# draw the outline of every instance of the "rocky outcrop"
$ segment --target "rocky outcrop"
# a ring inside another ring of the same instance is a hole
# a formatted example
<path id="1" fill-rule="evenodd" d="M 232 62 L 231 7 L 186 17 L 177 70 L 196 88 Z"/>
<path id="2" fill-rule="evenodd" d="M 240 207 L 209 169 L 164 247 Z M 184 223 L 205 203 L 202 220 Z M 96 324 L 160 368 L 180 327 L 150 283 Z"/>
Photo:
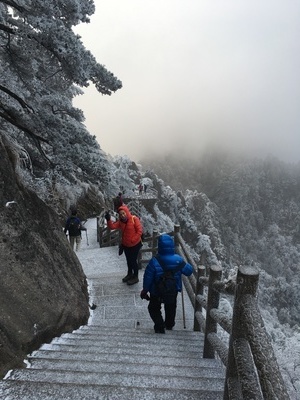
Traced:
<path id="1" fill-rule="evenodd" d="M 0 217 L 1 227 L 0 252 L 0 376 L 4 375 L 9 369 L 21 365 L 26 354 L 39 347 L 41 343 L 46 342 L 63 332 L 70 331 L 87 322 L 89 316 L 88 295 L 86 278 L 76 255 L 71 249 L 63 232 L 58 216 L 42 201 L 32 192 L 23 186 L 16 171 L 17 163 L 13 152 L 4 137 L 0 137 Z"/>

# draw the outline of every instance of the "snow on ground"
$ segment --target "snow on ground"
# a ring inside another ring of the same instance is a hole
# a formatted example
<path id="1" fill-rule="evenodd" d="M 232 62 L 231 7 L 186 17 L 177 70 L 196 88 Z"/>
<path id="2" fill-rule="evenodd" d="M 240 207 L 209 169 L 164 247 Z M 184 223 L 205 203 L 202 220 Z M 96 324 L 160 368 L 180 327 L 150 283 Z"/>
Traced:
<path id="1" fill-rule="evenodd" d="M 80 250 L 76 253 L 81 263 L 88 280 L 89 279 L 96 278 L 105 273 L 115 273 L 124 276 L 127 274 L 127 268 L 125 256 L 118 256 L 118 247 L 116 246 L 100 248 L 97 239 L 97 219 L 89 219 L 85 225 L 88 231 L 82 231 L 82 240 Z"/>

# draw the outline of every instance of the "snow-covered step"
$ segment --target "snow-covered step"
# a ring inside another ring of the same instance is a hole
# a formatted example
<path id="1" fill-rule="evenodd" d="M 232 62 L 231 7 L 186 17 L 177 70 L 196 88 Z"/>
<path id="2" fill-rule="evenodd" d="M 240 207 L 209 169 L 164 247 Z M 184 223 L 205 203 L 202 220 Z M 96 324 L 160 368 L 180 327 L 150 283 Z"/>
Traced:
<path id="1" fill-rule="evenodd" d="M 166 365 L 163 363 L 148 363 L 148 359 L 138 363 L 133 360 L 122 363 L 120 362 L 121 360 L 115 362 L 104 360 L 95 361 L 93 360 L 85 360 L 84 362 L 81 360 L 72 360 L 60 358 L 53 359 L 43 358 L 35 358 L 30 360 L 31 368 L 36 369 L 42 369 L 66 371 L 93 372 L 120 373 L 140 374 L 142 369 L 143 370 L 148 372 L 146 373 L 152 376 L 159 375 L 174 376 L 188 376 L 196 378 L 200 376 L 207 378 L 209 377 L 224 378 L 224 370 L 217 368 L 215 364 L 211 363 L 208 367 L 205 362 L 199 363 L 199 365 L 192 368 L 190 366 L 178 365 Z"/>
<path id="2" fill-rule="evenodd" d="M 91 352 L 73 351 L 61 351 L 45 350 L 34 354 L 34 356 L 29 358 L 29 362 L 34 358 L 46 358 L 55 360 L 58 359 L 70 360 L 82 362 L 87 361 L 101 361 L 112 362 L 129 363 L 131 362 L 145 364 L 180 366 L 200 367 L 211 366 L 219 366 L 215 360 L 205 359 L 195 357 L 191 358 L 170 356 L 165 356 L 156 352 L 152 352 L 152 354 L 145 355 L 141 359 L 141 354 L 137 354 L 129 351 L 122 354 L 116 351 L 95 353 Z"/>
<path id="3" fill-rule="evenodd" d="M 146 366 L 141 365 L 141 371 L 137 374 L 112 373 L 102 372 L 94 372 L 90 371 L 86 372 L 79 371 L 41 370 L 33 369 L 15 370 L 8 380 L 14 380 L 31 382 L 39 382 L 67 384 L 78 384 L 92 385 L 97 384 L 98 386 L 105 385 L 121 387 L 158 388 L 188 390 L 191 388 L 194 390 L 209 390 L 212 388 L 219 390 L 223 390 L 223 380 L 212 377 L 192 377 L 188 375 L 183 377 L 181 376 L 167 376 L 155 375 L 155 380 L 147 370 Z"/>
<path id="4" fill-rule="evenodd" d="M 66 333 L 57 338 L 53 339 L 52 343 L 54 342 L 70 338 L 78 338 L 80 337 L 84 339 L 89 337 L 95 340 L 99 339 L 100 340 L 107 337 L 114 337 L 126 340 L 127 333 L 131 335 L 136 341 L 140 338 L 144 338 L 151 342 L 151 341 L 157 343 L 157 341 L 169 343 L 172 343 L 173 339 L 178 342 L 181 340 L 184 342 L 199 342 L 200 346 L 202 345 L 204 340 L 204 336 L 202 333 L 198 332 L 178 330 L 166 330 L 165 335 L 161 334 L 155 334 L 152 328 L 137 328 L 135 329 L 123 327 L 120 331 L 117 326 L 112 328 L 108 327 L 94 326 L 83 327 L 78 330 L 71 333 Z"/>
<path id="5" fill-rule="evenodd" d="M 202 349 L 197 345 L 193 346 L 189 343 L 179 342 L 181 343 L 163 341 L 159 343 L 151 343 L 145 338 L 134 338 L 135 340 L 131 342 L 125 339 L 120 338 L 117 340 L 113 340 L 109 337 L 100 339 L 93 341 L 92 339 L 74 338 L 51 343 L 50 345 L 43 345 L 41 350 L 76 351 L 99 353 L 116 350 L 119 354 L 131 352 L 129 353 L 151 355 L 153 351 L 159 350 L 159 354 L 169 355 L 173 355 L 189 357 L 202 357 Z"/>
<path id="6" fill-rule="evenodd" d="M 10 393 L 5 399 L 31 399 L 38 398 L 38 393 L 42 392 L 39 398 L 44 400 L 48 398 L 44 393 L 51 381 L 51 399 L 59 398 L 59 394 L 69 393 L 70 385 L 81 386 L 75 391 L 79 398 L 72 394 L 74 399 L 92 398 L 91 391 L 97 386 L 97 393 L 102 393 L 96 398 L 114 399 L 119 397 L 112 397 L 118 387 L 118 393 L 128 396 L 132 393 L 132 399 L 139 398 L 146 393 L 147 399 L 158 398 L 172 398 L 166 392 L 177 392 L 177 399 L 186 398 L 186 391 L 190 392 L 188 398 L 221 399 L 224 382 L 224 369 L 214 360 L 201 358 L 201 342 L 203 342 L 203 335 L 196 332 L 182 331 L 169 331 L 164 335 L 154 334 L 152 330 L 147 331 L 114 328 L 113 332 L 106 328 L 99 332 L 97 328 L 84 327 L 72 333 L 62 335 L 32 354 L 29 358 L 30 368 L 23 370 L 17 370 L 12 373 L 8 380 L 1 382 L 0 393 Z M 128 337 L 131 341 L 130 350 L 124 350 L 124 346 L 128 345 Z M 20 390 L 27 393 L 18 398 Z M 52 391 L 61 384 L 56 394 Z M 186 350 L 188 343 L 193 351 Z M 37 391 L 32 396 L 31 390 Z"/>
<path id="7" fill-rule="evenodd" d="M 139 320 L 139 325 L 129 326 L 131 327 L 122 326 L 122 330 L 119 331 L 118 328 L 120 328 L 117 323 L 113 325 L 109 326 L 105 326 L 97 324 L 93 320 L 93 324 L 80 327 L 78 330 L 72 332 L 72 334 L 86 334 L 86 333 L 98 335 L 101 334 L 112 334 L 124 336 L 125 333 L 135 334 L 147 334 L 152 337 L 157 339 L 159 337 L 164 338 L 164 335 L 154 334 L 152 321 L 150 327 L 143 327 L 143 320 Z M 188 329 L 184 329 L 176 324 L 173 330 L 165 332 L 169 335 L 176 334 L 177 338 L 181 337 L 185 339 L 189 338 L 190 339 L 194 338 L 196 339 L 200 339 L 204 338 L 203 333 L 198 332 Z M 62 335 L 69 335 L 67 333 Z M 111 328 L 117 328 L 115 329 Z"/>
<path id="8" fill-rule="evenodd" d="M 106 385 L 100 386 L 96 385 L 70 384 L 62 384 L 42 382 L 31 382 L 29 386 L 27 382 L 19 381 L 1 381 L 0 386 L 5 400 L 96 400 L 175 400 L 223 400 L 223 393 L 210 387 L 210 391 L 204 390 L 194 390 L 191 388 L 188 390 L 179 390 L 175 388 L 171 390 L 160 388 L 142 388 L 133 386 L 129 387 L 120 386 L 120 387 Z"/>

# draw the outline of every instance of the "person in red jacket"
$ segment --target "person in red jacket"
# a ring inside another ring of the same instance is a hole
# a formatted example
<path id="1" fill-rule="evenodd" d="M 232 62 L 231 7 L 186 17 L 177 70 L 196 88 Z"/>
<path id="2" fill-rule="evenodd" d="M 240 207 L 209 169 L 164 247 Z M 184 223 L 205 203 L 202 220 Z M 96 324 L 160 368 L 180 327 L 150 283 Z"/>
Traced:
<path id="1" fill-rule="evenodd" d="M 122 232 L 122 237 L 121 244 L 125 254 L 128 269 L 127 274 L 122 280 L 123 282 L 127 282 L 128 285 L 132 285 L 139 282 L 138 275 L 138 264 L 137 260 L 139 251 L 142 246 L 141 238 L 143 231 L 141 223 L 138 217 L 132 215 L 129 210 L 127 206 L 124 205 L 118 208 L 119 220 L 115 221 L 116 222 L 111 221 L 111 217 L 109 212 L 105 213 L 105 218 L 107 221 L 107 226 L 111 229 L 120 229 Z"/>

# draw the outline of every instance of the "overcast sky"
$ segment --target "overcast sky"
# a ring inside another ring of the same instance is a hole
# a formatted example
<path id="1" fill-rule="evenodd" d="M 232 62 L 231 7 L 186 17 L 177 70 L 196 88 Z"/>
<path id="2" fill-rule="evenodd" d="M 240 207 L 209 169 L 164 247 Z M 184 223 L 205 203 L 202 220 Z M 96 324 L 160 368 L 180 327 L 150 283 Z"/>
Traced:
<path id="1" fill-rule="evenodd" d="M 85 45 L 103 65 L 122 81 L 123 88 L 110 96 L 103 96 L 90 87 L 82 97 L 75 99 L 75 105 L 85 111 L 86 125 L 92 135 L 96 135 L 102 149 L 109 154 L 127 155 L 135 161 L 141 160 L 145 153 L 159 154 L 163 151 L 178 150 L 199 153 L 215 146 L 228 149 L 253 152 L 257 154 L 272 154 L 286 161 L 300 161 L 300 2 L 296 0 L 144 0 L 95 0 L 96 12 L 91 18 L 91 24 L 83 24 L 75 30 L 80 34 Z"/>

